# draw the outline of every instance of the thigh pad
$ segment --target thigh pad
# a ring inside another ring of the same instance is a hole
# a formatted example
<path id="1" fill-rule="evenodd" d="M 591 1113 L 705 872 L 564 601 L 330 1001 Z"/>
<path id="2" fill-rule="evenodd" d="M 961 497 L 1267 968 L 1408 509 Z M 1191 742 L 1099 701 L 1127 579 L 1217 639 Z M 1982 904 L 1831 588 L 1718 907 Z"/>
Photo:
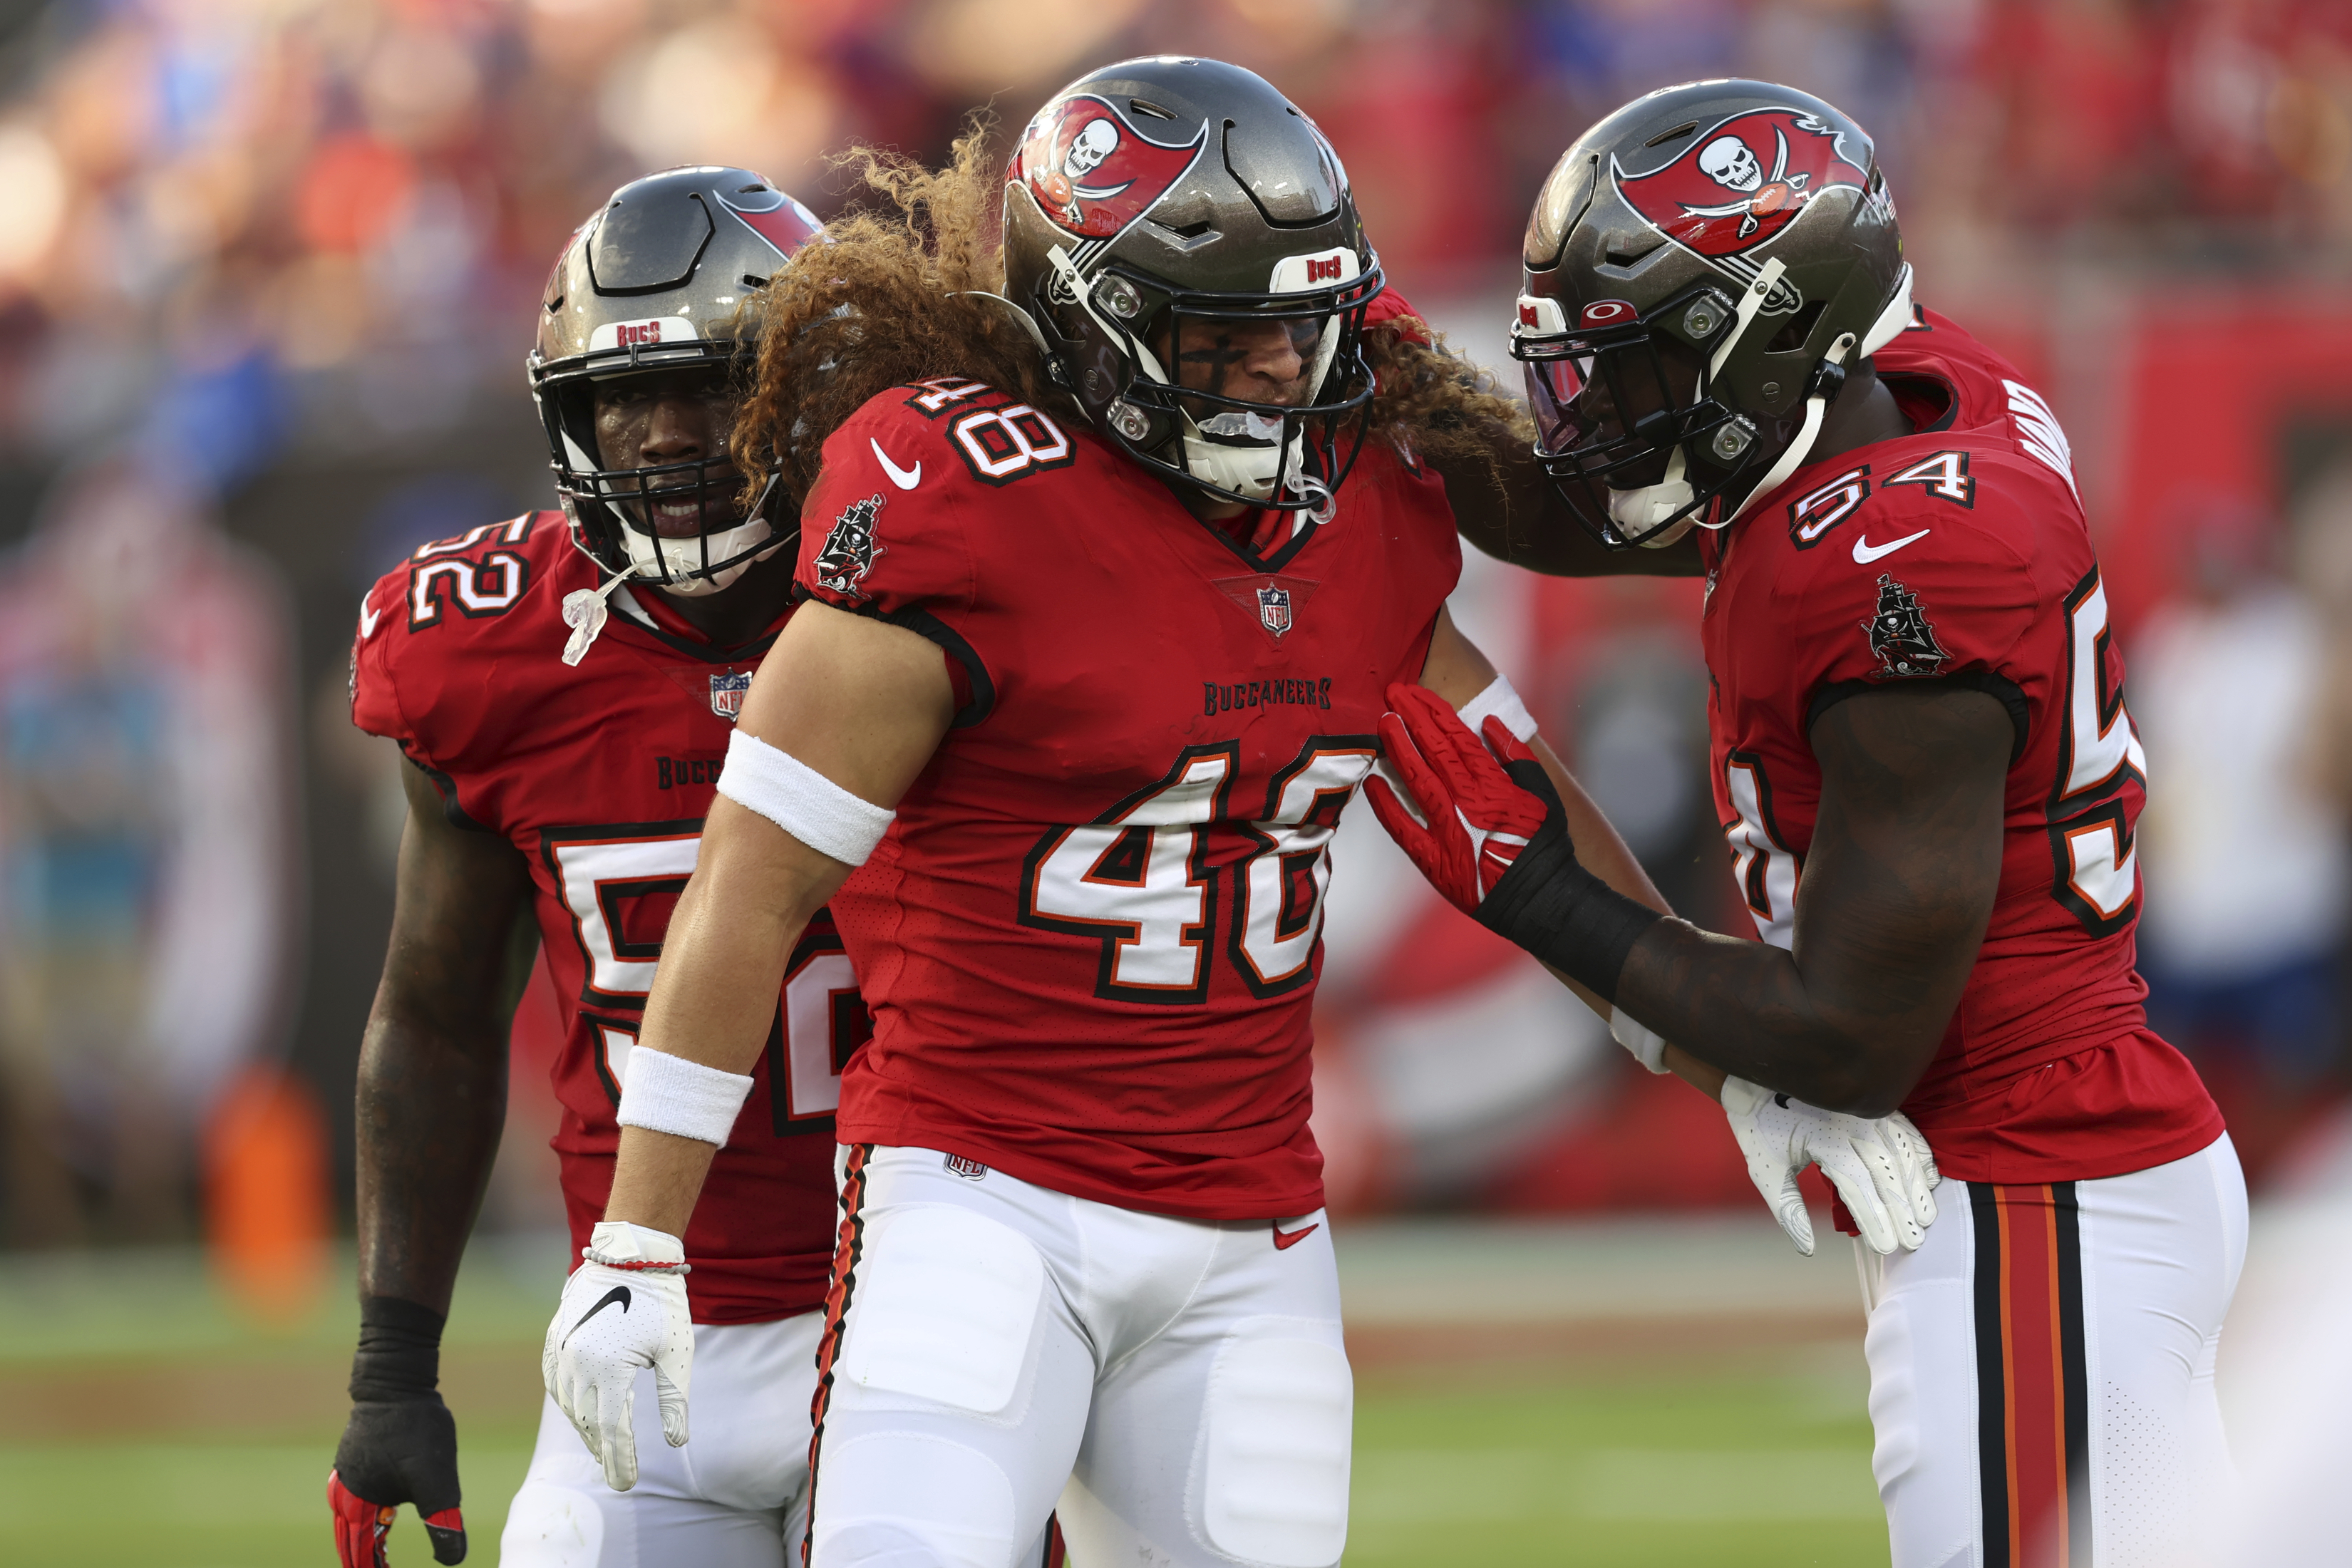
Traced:
<path id="1" fill-rule="evenodd" d="M 1344 1352 L 1328 1341 L 1294 1337 L 1251 1336 L 1230 1339 L 1218 1353 L 1208 1388 L 1202 1525 L 1212 1546 L 1233 1557 L 1281 1568 L 1326 1568 L 1339 1562 L 1346 1539 L 1352 1414 L 1352 1378 Z"/>
<path id="2" fill-rule="evenodd" d="M 929 1400 L 976 1415 L 1009 1417 L 1034 1339 L 1045 1280 L 1044 1263 L 1035 1247 L 1017 1231 L 983 1215 L 943 1205 L 916 1206 L 883 1215 L 868 1227 L 838 1375 L 859 1388 Z"/>

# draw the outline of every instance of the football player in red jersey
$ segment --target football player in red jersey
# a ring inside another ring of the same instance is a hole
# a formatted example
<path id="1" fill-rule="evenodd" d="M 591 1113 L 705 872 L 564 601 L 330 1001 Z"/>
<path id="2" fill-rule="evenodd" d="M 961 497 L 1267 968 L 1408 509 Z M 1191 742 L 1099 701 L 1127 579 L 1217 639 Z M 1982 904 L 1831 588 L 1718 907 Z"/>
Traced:
<path id="1" fill-rule="evenodd" d="M 939 177 L 869 160 L 866 174 L 908 215 L 841 225 L 771 286 L 751 429 L 774 441 L 788 474 L 811 473 L 799 580 L 809 597 L 752 686 L 650 1006 L 625 1107 L 650 1096 L 714 1122 L 729 1114 L 764 1027 L 747 998 L 769 984 L 809 911 L 830 900 L 875 1008 L 876 1037 L 843 1078 L 843 1226 L 820 1373 L 812 1552 L 816 1568 L 1034 1562 L 1055 1503 L 1076 1562 L 1337 1563 L 1344 1543 L 1352 1398 L 1310 1111 L 1309 1020 L 1332 828 L 1375 759 L 1385 690 L 1402 680 L 1531 738 L 1526 710 L 1444 615 L 1460 560 L 1443 485 L 1417 458 L 1483 415 L 1457 362 L 1361 327 L 1381 285 L 1338 160 L 1315 127 L 1259 78 L 1213 60 L 1160 58 L 1115 65 L 1064 89 L 1030 124 L 1001 183 L 971 142 Z M 596 1310 L 625 1272 L 575 1274 L 551 1329 L 551 1388 L 585 1425 L 638 1366 L 688 1367 L 656 1321 Z M 630 1126 L 606 1216 L 659 1245 L 692 1215 L 709 1142 Z M 1558 784 L 1586 843 L 1617 842 L 1563 772 Z M 1622 846 L 1595 852 L 1615 886 L 1656 900 Z M 995 200 L 1004 211 L 1001 254 L 980 237 Z"/>
<path id="2" fill-rule="evenodd" d="M 2132 936 L 2141 900 L 2132 834 L 2147 785 L 2105 598 L 2059 422 L 2014 369 L 1945 317 L 1914 307 L 1895 213 L 1866 135 L 1827 103 L 1769 83 L 1710 81 L 1650 94 L 1603 120 L 1568 149 L 1534 208 L 1515 336 L 1555 494 L 1520 493 L 1474 522 L 1483 541 L 1544 569 L 1703 573 L 1714 788 L 1759 942 L 1714 936 L 1622 899 L 1580 868 L 1581 829 L 1517 743 L 1486 725 L 1485 741 L 1406 689 L 1382 728 L 1422 816 L 1372 786 L 1383 822 L 1456 903 L 1724 1072 L 1733 1121 L 1777 1114 L 1787 1096 L 1868 1117 L 1901 1105 L 1962 1185 L 1918 1251 L 1864 1258 L 1876 1471 L 1898 1565 L 2202 1561 L 2194 1529 L 2230 1472 L 2213 1383 L 2216 1346 L 2244 1251 L 2245 1190 L 2223 1123 L 2187 1060 L 2146 1026 Z"/>
<path id="3" fill-rule="evenodd" d="M 566 1034 L 553 1079 L 562 1115 L 555 1141 L 574 1247 L 595 1246 L 619 1132 L 614 1116 L 670 909 L 690 872 L 741 694 L 789 610 L 794 524 L 770 495 L 744 507 L 729 441 L 736 409 L 734 320 L 740 300 L 817 228 L 806 209 L 749 171 L 705 166 L 625 184 L 570 241 L 548 282 L 530 371 L 566 510 L 533 512 L 423 547 L 366 595 L 352 658 L 355 722 L 402 744 L 409 804 L 390 952 L 362 1048 L 358 1104 L 362 1340 L 352 1379 L 354 1406 L 329 1485 L 344 1568 L 378 1564 L 394 1504 L 415 1504 L 445 1563 L 463 1556 L 454 1426 L 436 1389 L 437 1345 L 455 1274 L 501 1127 L 507 1057 L 509 934 L 527 907 L 537 922 Z M 807 1413 L 831 1248 L 833 1121 L 841 1063 L 866 1031 L 853 970 L 827 919 L 800 935 L 767 1000 L 751 1095 L 729 1130 L 684 1247 L 693 1269 L 684 1289 L 705 1377 L 689 1447 L 651 1446 L 642 1470 L 600 1467 L 551 1402 L 499 1548 L 507 1564 L 713 1564 L 761 1568 L 798 1561 L 806 1491 Z"/>

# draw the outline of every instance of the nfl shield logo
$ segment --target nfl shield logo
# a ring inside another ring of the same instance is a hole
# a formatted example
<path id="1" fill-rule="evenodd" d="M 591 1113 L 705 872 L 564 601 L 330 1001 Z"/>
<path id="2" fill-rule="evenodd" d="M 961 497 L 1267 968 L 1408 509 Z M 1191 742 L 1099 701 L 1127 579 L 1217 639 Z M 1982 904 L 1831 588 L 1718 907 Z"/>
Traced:
<path id="1" fill-rule="evenodd" d="M 709 677 L 709 699 L 713 713 L 731 722 L 738 719 L 742 706 L 744 695 L 751 682 L 751 672 L 712 673 Z"/>
<path id="2" fill-rule="evenodd" d="M 1261 621 L 1265 627 L 1277 638 L 1290 629 L 1292 623 L 1292 602 L 1290 590 L 1280 586 L 1260 586 L 1255 593 Z"/>

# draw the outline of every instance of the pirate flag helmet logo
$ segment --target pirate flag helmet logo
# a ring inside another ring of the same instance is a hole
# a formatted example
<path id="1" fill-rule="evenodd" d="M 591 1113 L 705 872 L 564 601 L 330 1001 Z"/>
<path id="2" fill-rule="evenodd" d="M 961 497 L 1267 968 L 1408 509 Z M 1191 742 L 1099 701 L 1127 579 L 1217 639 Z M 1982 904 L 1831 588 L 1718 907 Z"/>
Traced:
<path id="1" fill-rule="evenodd" d="M 1625 201 L 1669 239 L 1713 261 L 1739 255 L 1769 242 L 1814 198 L 1832 188 L 1865 189 L 1870 172 L 1847 151 L 1838 128 L 1815 115 L 1795 109 L 1771 108 L 1736 114 L 1689 138 L 1685 151 L 1659 170 L 1631 176 L 1612 154 L 1611 175 Z"/>
<path id="2" fill-rule="evenodd" d="M 1092 94 L 1074 94 L 1049 104 L 1031 121 L 1015 158 L 1011 180 L 1026 184 L 1043 211 L 1056 226 L 1084 240 L 1110 240 L 1156 204 L 1186 172 L 1206 145 L 1206 124 L 1197 126 L 1188 140 L 1175 143 L 1154 141 L 1105 99 Z"/>

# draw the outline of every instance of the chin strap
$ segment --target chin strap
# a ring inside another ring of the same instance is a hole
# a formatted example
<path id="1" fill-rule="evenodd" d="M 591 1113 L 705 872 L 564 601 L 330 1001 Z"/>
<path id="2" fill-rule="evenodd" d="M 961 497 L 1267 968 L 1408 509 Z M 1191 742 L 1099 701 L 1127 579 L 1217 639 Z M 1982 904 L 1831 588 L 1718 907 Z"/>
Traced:
<path id="1" fill-rule="evenodd" d="M 1748 495 L 1720 523 L 1701 525 L 1717 528 L 1727 526 L 1764 495 L 1777 489 L 1801 466 L 1817 438 L 1824 419 L 1829 393 L 1818 390 L 1808 397 L 1804 422 L 1795 438 Z M 1825 365 L 1841 367 L 1857 342 L 1855 335 L 1850 331 L 1838 337 L 1822 359 Z"/>

